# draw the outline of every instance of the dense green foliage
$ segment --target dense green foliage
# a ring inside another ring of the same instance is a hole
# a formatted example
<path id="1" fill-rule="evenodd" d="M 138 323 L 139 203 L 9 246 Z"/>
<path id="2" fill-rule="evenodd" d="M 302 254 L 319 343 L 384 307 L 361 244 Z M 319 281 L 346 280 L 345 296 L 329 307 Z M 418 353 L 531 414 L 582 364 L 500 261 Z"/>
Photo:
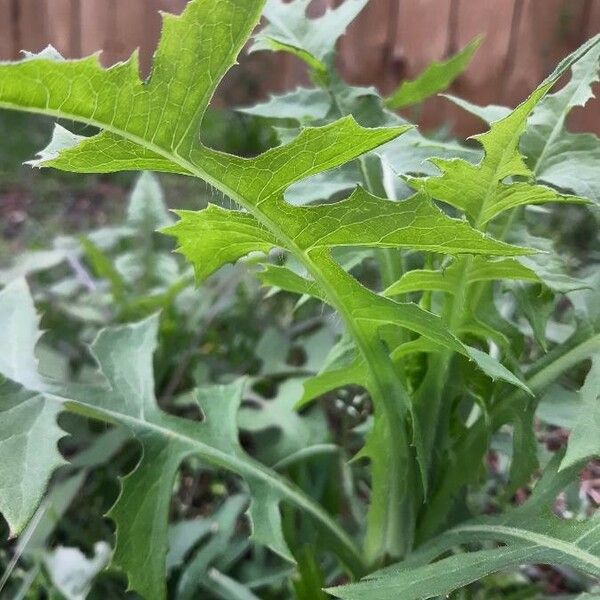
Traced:
<path id="1" fill-rule="evenodd" d="M 598 253 L 566 259 L 546 236 L 553 206 L 598 215 L 597 137 L 566 131 L 567 112 L 588 102 L 600 65 L 600 35 L 567 57 L 516 109 L 481 108 L 453 99 L 491 124 L 470 145 L 425 136 L 390 109 L 409 106 L 447 88 L 468 64 L 480 41 L 476 39 L 454 57 L 434 65 L 385 100 L 373 89 L 348 86 L 334 70 L 335 43 L 367 1 L 349 0 L 315 20 L 306 18 L 307 1 L 191 0 L 181 16 L 166 15 L 151 78 L 141 81 L 136 57 L 105 70 L 95 57 L 65 61 L 54 49 L 0 66 L 0 107 L 28 111 L 93 126 L 100 132 L 86 138 L 57 125 L 51 142 L 32 164 L 79 173 L 152 171 L 198 178 L 235 203 L 212 201 L 204 209 L 167 212 L 156 177 L 145 172 L 137 182 L 123 226 L 55 242 L 53 248 L 24 255 L 0 274 L 0 324 L 7 352 L 0 356 L 0 510 L 12 534 L 26 539 L 48 489 L 64 486 L 111 458 L 126 438 L 135 440 L 118 497 L 107 514 L 115 527 L 111 567 L 125 575 L 129 589 L 147 599 L 297 597 L 376 598 L 429 598 L 463 593 L 464 586 L 526 563 L 555 565 L 580 574 L 579 592 L 600 575 L 600 517 L 579 503 L 580 519 L 572 523 L 552 513 L 557 497 L 576 483 L 585 463 L 600 454 L 600 342 Z M 268 22 L 256 35 L 251 51 L 287 51 L 305 62 L 316 88 L 296 90 L 240 111 L 274 122 L 280 144 L 255 157 L 239 157 L 202 144 L 202 122 L 211 97 L 257 25 L 263 10 Z M 245 329 L 258 302 L 247 271 L 259 278 L 291 321 L 306 314 L 310 331 L 292 335 L 268 329 L 254 348 L 257 331 L 243 333 L 242 361 L 228 348 L 226 368 L 192 357 L 206 329 L 245 289 Z M 206 469 L 225 490 L 223 502 L 206 517 L 173 519 L 175 493 L 190 471 Z M 556 423 L 556 395 L 573 414 L 566 425 L 573 430 L 567 447 L 553 456 L 538 449 L 536 422 Z M 89 342 L 89 356 L 59 368 L 38 349 L 44 345 L 37 302 L 52 325 L 50 349 Z M 101 423 L 102 434 L 70 457 L 58 443 L 71 428 L 62 421 L 66 412 L 78 423 Z M 91 573 L 81 584 L 85 589 L 106 562 L 107 549 L 100 545 L 93 560 L 79 556 Z M 156 228 L 174 240 L 191 268 L 166 251 L 168 238 L 156 239 Z M 501 456 L 505 466 L 493 487 L 487 470 L 492 456 Z M 534 482 L 534 492 L 523 505 L 511 506 L 513 494 Z M 55 279 L 48 274 L 67 267 L 76 275 Z M 560 78 L 571 72 L 571 82 L 552 94 Z M 337 392 L 334 415 L 324 407 Z M 100 458 L 80 459 L 98 446 Z M 51 559 L 44 559 L 54 586 Z"/>

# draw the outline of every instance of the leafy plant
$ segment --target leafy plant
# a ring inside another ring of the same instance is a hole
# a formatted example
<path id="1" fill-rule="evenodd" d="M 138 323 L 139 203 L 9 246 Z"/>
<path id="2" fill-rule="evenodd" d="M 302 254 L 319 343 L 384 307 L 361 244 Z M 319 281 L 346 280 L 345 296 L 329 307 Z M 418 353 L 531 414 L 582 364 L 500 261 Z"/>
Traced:
<path id="1" fill-rule="evenodd" d="M 278 292 L 321 301 L 339 315 L 346 331 L 325 360 L 321 373 L 298 384 L 299 369 L 262 355 L 262 372 L 249 383 L 240 378 L 190 390 L 181 403 L 201 410 L 202 422 L 172 415 L 157 402 L 152 357 L 157 344 L 158 316 L 101 330 L 90 347 L 98 370 L 74 383 L 40 375 L 34 350 L 41 333 L 27 284 L 18 278 L 0 291 L 0 319 L 9 351 L 0 361 L 2 375 L 0 455 L 7 458 L 0 482 L 0 509 L 14 535 L 22 531 L 36 510 L 53 472 L 65 462 L 56 445 L 63 433 L 56 420 L 63 410 L 124 429 L 142 446 L 140 462 L 123 481 L 121 494 L 109 514 L 117 529 L 112 565 L 126 574 L 130 588 L 147 598 L 165 598 L 169 538 L 168 515 L 176 473 L 192 457 L 243 479 L 250 499 L 248 513 L 254 541 L 297 565 L 296 597 L 318 597 L 324 584 L 345 583 L 328 591 L 341 598 L 386 597 L 428 598 L 448 594 L 487 575 L 528 562 L 566 565 L 592 576 L 600 576 L 600 544 L 596 516 L 574 525 L 549 514 L 556 497 L 598 450 L 594 425 L 580 418 L 564 458 L 548 461 L 531 498 L 522 507 L 506 508 L 513 493 L 538 473 L 534 421 L 538 396 L 573 367 L 600 352 L 594 283 L 568 273 L 557 253 L 539 254 L 550 242 L 528 232 L 526 209 L 551 202 L 579 206 L 598 200 L 583 187 L 547 174 L 559 138 L 577 144 L 563 129 L 568 110 L 587 101 L 598 70 L 599 35 L 571 55 L 515 110 L 495 109 L 490 128 L 470 146 L 424 136 L 388 108 L 414 103 L 448 86 L 469 61 L 477 42 L 384 100 L 374 90 L 350 87 L 333 71 L 335 43 L 366 1 L 350 0 L 314 21 L 306 18 L 307 0 L 270 1 L 264 13 L 270 23 L 260 31 L 251 49 L 289 52 L 306 63 L 318 89 L 293 91 L 245 112 L 286 119 L 277 130 L 282 144 L 250 159 L 210 149 L 200 141 L 202 118 L 221 78 L 236 60 L 262 14 L 263 0 L 191 0 L 180 17 L 166 15 L 151 79 L 140 81 L 137 56 L 105 70 L 95 57 L 66 61 L 53 49 L 0 67 L 0 106 L 72 120 L 99 128 L 98 134 L 83 138 L 60 127 L 34 164 L 75 172 L 155 171 L 201 178 L 237 204 L 237 210 L 211 203 L 202 211 L 177 210 L 178 221 L 163 228 L 193 266 L 198 283 L 229 263 L 259 252 L 260 280 Z M 190 598 L 205 575 L 228 597 L 252 597 L 250 590 L 213 566 L 231 537 L 245 496 L 233 496 L 223 508 L 224 530 L 200 550 L 178 582 L 178 596 Z M 158 266 L 141 247 L 115 265 L 89 240 L 82 250 L 110 286 L 112 297 L 130 310 L 122 275 L 136 281 Z M 323 412 L 311 415 L 313 425 L 292 411 L 338 388 L 365 391 L 346 409 L 339 450 L 322 433 Z M 484 491 L 482 473 L 490 448 L 499 448 L 506 432 L 510 470 L 493 502 L 501 514 L 484 518 L 470 491 Z M 311 457 L 355 452 L 353 466 L 340 465 L 341 493 L 329 500 L 297 472 Z M 275 427 L 284 433 L 275 458 L 240 442 L 239 428 L 256 433 Z M 150 194 L 130 210 L 129 220 L 148 232 L 171 219 L 160 208 L 150 224 L 142 217 L 154 197 Z M 583 404 L 596 414 L 597 358 L 581 392 Z M 270 406 L 256 390 L 266 374 L 283 379 Z M 306 554 L 306 543 L 336 556 L 342 569 Z M 548 92 L 571 67 L 574 79 L 555 95 Z M 555 302 L 565 294 L 579 311 L 576 319 Z M 566 340 L 550 336 L 548 323 L 570 330 Z M 139 308 L 146 315 L 164 304 L 162 297 Z M 239 409 L 244 397 L 260 407 Z M 140 185 L 154 185 L 148 175 Z"/>

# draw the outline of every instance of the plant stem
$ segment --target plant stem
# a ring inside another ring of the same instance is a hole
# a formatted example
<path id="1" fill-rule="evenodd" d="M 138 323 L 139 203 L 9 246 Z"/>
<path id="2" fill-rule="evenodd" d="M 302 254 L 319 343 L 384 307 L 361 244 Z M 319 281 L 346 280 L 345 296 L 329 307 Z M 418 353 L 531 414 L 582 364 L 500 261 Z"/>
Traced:
<path id="1" fill-rule="evenodd" d="M 478 420 L 460 441 L 454 452 L 454 465 L 445 474 L 435 495 L 428 504 L 429 519 L 426 523 L 431 535 L 445 523 L 448 512 L 448 505 L 459 486 L 466 485 L 481 462 L 483 456 L 487 450 L 489 436 L 510 420 L 515 412 L 525 409 L 519 405 L 529 399 L 523 390 L 517 390 L 492 407 L 487 421 Z M 593 354 L 600 351 L 600 332 L 578 344 L 541 369 L 526 381 L 527 385 L 537 396 L 567 370 L 587 359 Z"/>

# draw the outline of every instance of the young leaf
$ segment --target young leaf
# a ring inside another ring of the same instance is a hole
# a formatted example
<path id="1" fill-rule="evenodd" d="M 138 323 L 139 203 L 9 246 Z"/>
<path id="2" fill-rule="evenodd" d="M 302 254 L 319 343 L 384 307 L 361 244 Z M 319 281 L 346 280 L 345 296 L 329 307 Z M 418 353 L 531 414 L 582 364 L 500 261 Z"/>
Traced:
<path id="1" fill-rule="evenodd" d="M 311 0 L 296 0 L 286 3 L 281 0 L 268 0 L 264 13 L 269 22 L 256 36 L 250 51 L 266 50 L 283 51 L 293 54 L 302 60 L 320 77 L 326 79 L 328 67 L 337 41 L 343 34 L 348 26 L 365 6 L 368 0 L 346 0 L 335 9 L 329 9 L 318 19 L 307 19 L 306 14 Z"/>
<path id="2" fill-rule="evenodd" d="M 600 202 L 600 187 L 597 175 L 600 162 L 600 141 L 596 135 L 588 133 L 582 134 L 571 133 L 566 128 L 566 120 L 572 108 L 585 105 L 593 96 L 592 86 L 597 81 L 600 68 L 600 47 L 592 45 L 588 52 L 584 52 L 573 62 L 571 80 L 560 90 L 554 94 L 550 94 L 540 102 L 533 112 L 521 141 L 521 148 L 533 173 L 542 181 L 563 190 L 569 190 L 578 195 L 592 200 L 596 203 Z M 447 96 L 449 100 L 488 123 L 502 119 L 510 113 L 509 108 L 492 105 L 485 107 L 478 106 L 459 98 Z"/>
<path id="3" fill-rule="evenodd" d="M 572 108 L 585 105 L 593 96 L 592 85 L 597 82 L 600 68 L 600 47 L 596 46 L 573 64 L 571 80 L 558 92 L 547 96 L 536 108 L 531 117 L 526 133 L 523 137 L 522 148 L 528 158 L 531 168 L 541 180 L 560 189 L 570 190 L 579 195 L 600 203 L 600 180 L 597 175 L 600 165 L 600 140 L 594 134 L 573 134 L 566 130 L 566 119 Z"/>
<path id="4" fill-rule="evenodd" d="M 165 203 L 163 191 L 156 176 L 149 172 L 145 172 L 138 178 L 130 198 L 127 210 L 127 224 L 147 234 L 151 234 L 159 228 L 168 226 L 173 220 Z"/>
<path id="5" fill-rule="evenodd" d="M 403 82 L 386 100 L 386 107 L 393 109 L 399 109 L 419 103 L 427 98 L 448 88 L 452 83 L 468 66 L 474 54 L 482 42 L 483 37 L 479 36 L 472 40 L 460 51 L 442 62 L 433 62 L 420 74 L 413 80 Z"/>
<path id="6" fill-rule="evenodd" d="M 474 137 L 483 145 L 485 156 L 477 166 L 461 159 L 433 159 L 432 161 L 443 174 L 425 179 L 409 179 L 409 183 L 416 189 L 426 190 L 432 197 L 445 202 L 465 212 L 470 218 L 477 228 L 482 228 L 492 219 L 506 210 L 522 205 L 550 202 L 583 202 L 580 198 L 562 195 L 547 187 L 523 182 L 505 183 L 506 178 L 517 176 L 531 178 L 533 174 L 525 164 L 519 150 L 519 140 L 526 126 L 528 116 L 536 105 L 545 95 L 553 84 L 552 80 L 543 84 L 532 93 L 529 98 L 506 117 L 492 124 L 489 131 Z"/>

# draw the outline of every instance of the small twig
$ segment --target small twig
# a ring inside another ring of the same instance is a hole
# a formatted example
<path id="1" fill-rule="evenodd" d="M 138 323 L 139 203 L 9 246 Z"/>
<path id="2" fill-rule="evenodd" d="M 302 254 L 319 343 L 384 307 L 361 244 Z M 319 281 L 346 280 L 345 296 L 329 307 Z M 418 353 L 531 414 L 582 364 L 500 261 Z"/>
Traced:
<path id="1" fill-rule="evenodd" d="M 78 281 L 89 291 L 93 292 L 97 290 L 97 286 L 96 283 L 75 254 L 68 253 L 66 258 L 69 265 L 75 274 Z"/>
<path id="2" fill-rule="evenodd" d="M 35 532 L 38 525 L 42 518 L 49 508 L 50 503 L 46 499 L 37 510 L 30 522 L 25 532 L 21 537 L 15 552 L 8 565 L 0 581 L 0 593 L 1 593 L 20 559 L 29 541 Z"/>

